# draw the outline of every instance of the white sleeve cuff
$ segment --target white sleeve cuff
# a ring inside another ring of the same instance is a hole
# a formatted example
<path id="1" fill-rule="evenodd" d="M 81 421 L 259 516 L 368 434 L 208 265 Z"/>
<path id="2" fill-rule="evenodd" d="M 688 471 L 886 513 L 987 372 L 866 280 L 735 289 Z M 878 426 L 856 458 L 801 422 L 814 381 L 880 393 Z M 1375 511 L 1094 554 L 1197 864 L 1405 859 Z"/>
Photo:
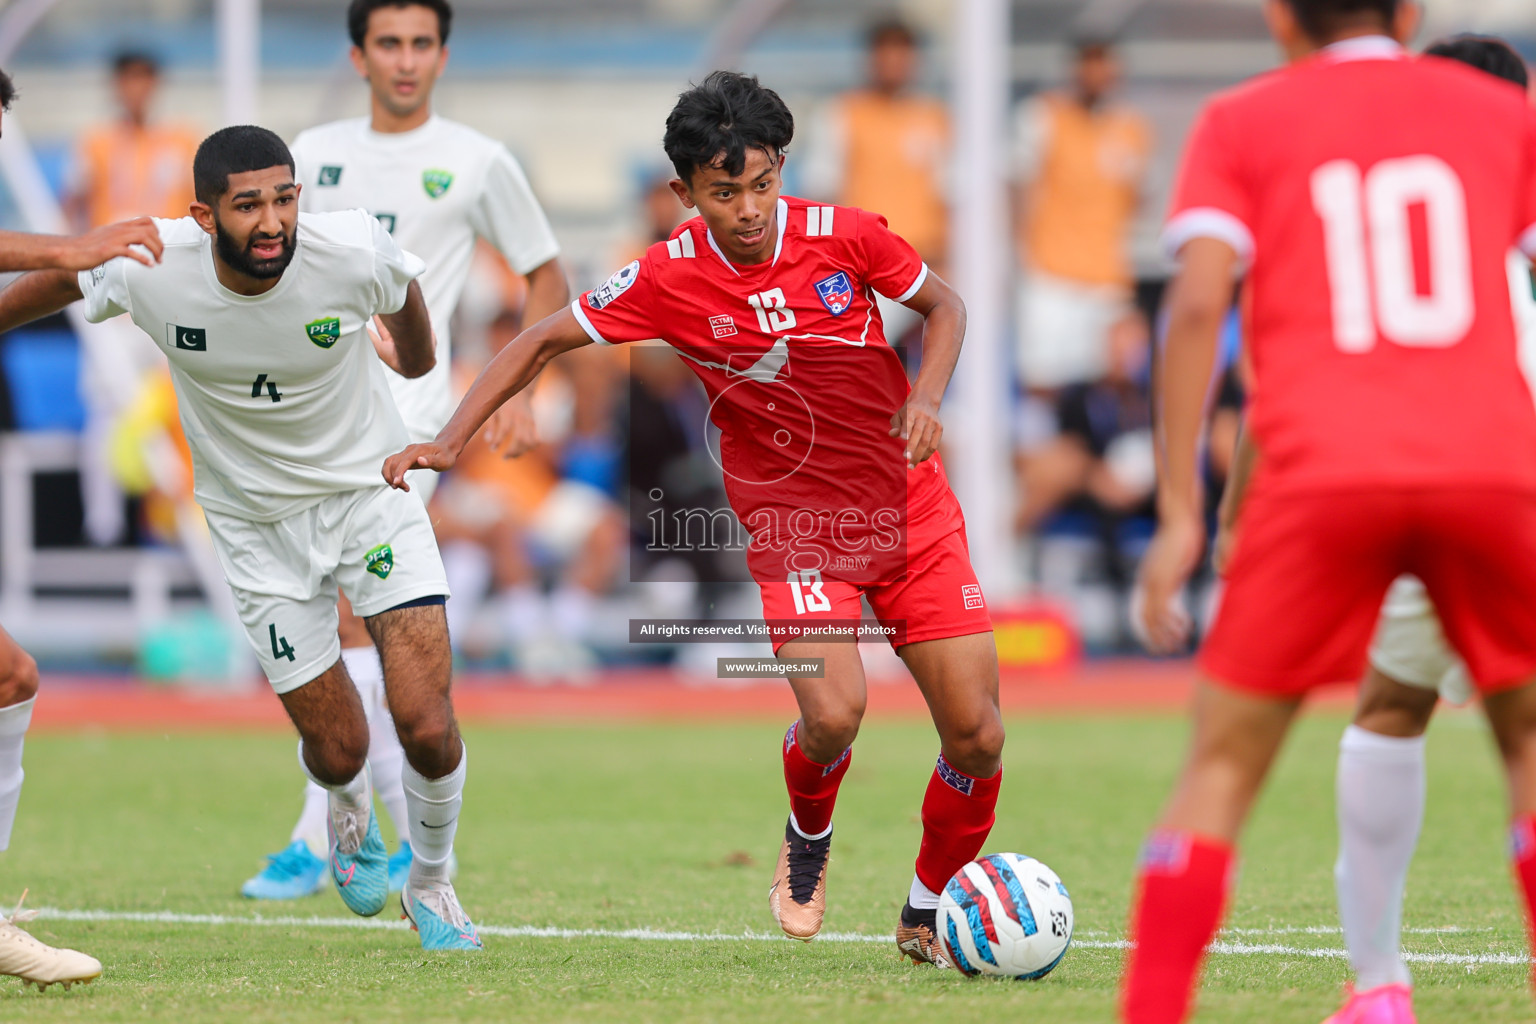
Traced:
<path id="1" fill-rule="evenodd" d="M 1161 236 L 1162 247 L 1169 258 L 1176 259 L 1181 249 L 1190 241 L 1197 238 L 1209 238 L 1229 244 L 1244 264 L 1251 262 L 1255 249 L 1254 239 L 1249 227 L 1231 213 L 1211 207 L 1202 207 L 1187 210 L 1173 217 L 1166 225 Z"/>
<path id="2" fill-rule="evenodd" d="M 580 296 L 572 302 L 570 308 L 581 327 L 594 343 L 601 345 L 612 345 L 606 338 L 605 339 L 591 322 L 582 307 Z"/>
<path id="3" fill-rule="evenodd" d="M 1536 262 L 1536 224 L 1532 224 L 1520 237 L 1517 247 L 1529 258 Z"/>
<path id="4" fill-rule="evenodd" d="M 895 302 L 904 303 L 910 300 L 921 288 L 929 275 L 929 268 L 927 264 L 923 263 L 917 276 L 911 285 L 901 295 L 892 297 Z"/>

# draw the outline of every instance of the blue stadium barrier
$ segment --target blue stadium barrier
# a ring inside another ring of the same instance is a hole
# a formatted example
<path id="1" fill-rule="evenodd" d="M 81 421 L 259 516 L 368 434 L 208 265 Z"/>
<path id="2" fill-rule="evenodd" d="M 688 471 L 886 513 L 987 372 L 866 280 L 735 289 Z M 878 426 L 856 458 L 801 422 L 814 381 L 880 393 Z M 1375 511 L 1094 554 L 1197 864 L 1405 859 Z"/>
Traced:
<path id="1" fill-rule="evenodd" d="M 79 432 L 85 424 L 85 409 L 79 393 L 80 351 L 74 335 L 63 329 L 15 331 L 6 336 L 0 351 L 0 362 L 6 377 L 17 429 L 23 431 L 64 430 Z"/>

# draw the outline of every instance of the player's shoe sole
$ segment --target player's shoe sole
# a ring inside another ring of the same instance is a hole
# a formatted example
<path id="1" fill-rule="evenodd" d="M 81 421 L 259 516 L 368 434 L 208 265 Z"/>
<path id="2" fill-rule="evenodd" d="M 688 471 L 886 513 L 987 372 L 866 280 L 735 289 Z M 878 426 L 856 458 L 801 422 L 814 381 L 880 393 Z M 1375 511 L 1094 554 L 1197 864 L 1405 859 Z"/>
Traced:
<path id="1" fill-rule="evenodd" d="M 895 931 L 895 939 L 898 950 L 906 957 L 920 964 L 929 964 L 941 968 L 947 968 L 951 966 L 944 954 L 938 941 L 936 925 L 936 911 L 917 911 L 908 904 L 903 909 Z"/>
<path id="2" fill-rule="evenodd" d="M 36 917 L 36 911 L 22 911 L 19 905 L 9 918 L 0 917 L 0 974 L 18 977 L 26 984 L 34 984 L 42 992 L 55 983 L 61 985 L 67 990 L 75 984 L 90 983 L 102 974 L 102 964 L 93 957 L 72 949 L 52 947 L 35 938 L 19 926 L 18 922 L 25 922 Z"/>
<path id="3" fill-rule="evenodd" d="M 826 876 L 830 850 L 831 833 L 818 840 L 806 840 L 792 826 L 788 822 L 768 896 L 770 909 L 777 924 L 788 937 L 803 941 L 813 940 L 822 928 L 826 904 Z"/>
<path id="4" fill-rule="evenodd" d="M 407 883 L 400 893 L 402 917 L 410 922 L 411 928 L 418 933 L 423 950 L 476 951 L 483 950 L 483 944 L 473 924 L 459 903 L 452 885 L 446 882 L 442 888 L 415 890 Z"/>
<path id="5" fill-rule="evenodd" d="M 1351 991 L 1344 1006 L 1336 1013 L 1325 1020 L 1322 1024 L 1416 1024 L 1416 1017 L 1413 1010 L 1411 992 L 1408 986 L 1399 984 L 1379 987 L 1362 992 Z"/>
<path id="6" fill-rule="evenodd" d="M 338 839 L 336 823 L 338 812 L 334 805 L 328 810 L 327 823 L 332 881 L 346 906 L 355 914 L 366 917 L 375 916 L 383 910 L 389 896 L 389 858 L 372 805 L 372 791 L 370 782 L 366 802 L 368 821 L 360 841 L 356 835 L 356 816 L 341 812 L 343 819 L 351 818 L 351 828 L 346 831 L 347 846 L 357 842 L 356 850 L 346 850 Z"/>
<path id="7" fill-rule="evenodd" d="M 283 850 L 268 856 L 266 868 L 242 884 L 241 895 L 249 899 L 280 900 L 300 899 L 320 892 L 326 885 L 326 861 L 314 855 L 303 841 L 299 839 Z"/>

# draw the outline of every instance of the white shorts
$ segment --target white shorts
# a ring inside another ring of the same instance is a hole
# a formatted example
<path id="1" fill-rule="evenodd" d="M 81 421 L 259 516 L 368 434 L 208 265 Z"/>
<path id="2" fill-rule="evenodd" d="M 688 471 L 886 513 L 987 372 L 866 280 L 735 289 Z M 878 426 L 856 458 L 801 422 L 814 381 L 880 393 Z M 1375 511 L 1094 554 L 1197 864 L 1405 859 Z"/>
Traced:
<path id="1" fill-rule="evenodd" d="M 250 641 L 274 690 L 281 695 L 305 684 L 329 669 L 340 658 L 338 589 L 346 594 L 358 616 L 366 618 L 413 601 L 448 595 L 449 591 L 434 533 L 423 503 L 414 495 L 383 486 L 340 493 L 281 521 L 261 523 L 207 511 L 209 532 Z"/>
<path id="2" fill-rule="evenodd" d="M 1016 291 L 1017 367 L 1023 384 L 1028 388 L 1053 389 L 1102 379 L 1109 370 L 1109 341 L 1111 331 L 1128 310 L 1128 298 L 1122 288 L 1079 283 L 1032 271 L 1023 278 Z"/>
<path id="3" fill-rule="evenodd" d="M 1370 663 L 1378 671 L 1396 681 L 1416 688 L 1437 690 L 1446 701 L 1457 705 L 1469 702 L 1475 693 L 1463 662 L 1446 640 L 1438 617 L 1424 585 L 1414 576 L 1404 575 L 1395 580 L 1383 604 L 1377 631 L 1370 652 Z"/>

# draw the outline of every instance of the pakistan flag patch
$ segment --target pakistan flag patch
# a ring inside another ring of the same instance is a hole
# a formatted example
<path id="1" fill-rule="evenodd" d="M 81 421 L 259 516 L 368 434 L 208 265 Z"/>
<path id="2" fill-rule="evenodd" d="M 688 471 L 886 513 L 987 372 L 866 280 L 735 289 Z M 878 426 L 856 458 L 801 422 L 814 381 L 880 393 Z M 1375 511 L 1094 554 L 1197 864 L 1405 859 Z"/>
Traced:
<path id="1" fill-rule="evenodd" d="M 389 576 L 394 566 L 393 550 L 389 544 L 383 544 L 372 549 L 365 555 L 365 565 L 366 571 L 373 574 L 382 580 Z"/>
<path id="2" fill-rule="evenodd" d="M 307 337 L 316 345 L 324 349 L 330 349 L 340 338 L 340 320 L 336 317 L 329 317 L 316 320 L 306 325 Z"/>
<path id="3" fill-rule="evenodd" d="M 454 174 L 448 171 L 437 169 L 423 171 L 423 186 L 429 197 L 435 200 L 439 199 L 449 191 L 454 180 Z"/>

